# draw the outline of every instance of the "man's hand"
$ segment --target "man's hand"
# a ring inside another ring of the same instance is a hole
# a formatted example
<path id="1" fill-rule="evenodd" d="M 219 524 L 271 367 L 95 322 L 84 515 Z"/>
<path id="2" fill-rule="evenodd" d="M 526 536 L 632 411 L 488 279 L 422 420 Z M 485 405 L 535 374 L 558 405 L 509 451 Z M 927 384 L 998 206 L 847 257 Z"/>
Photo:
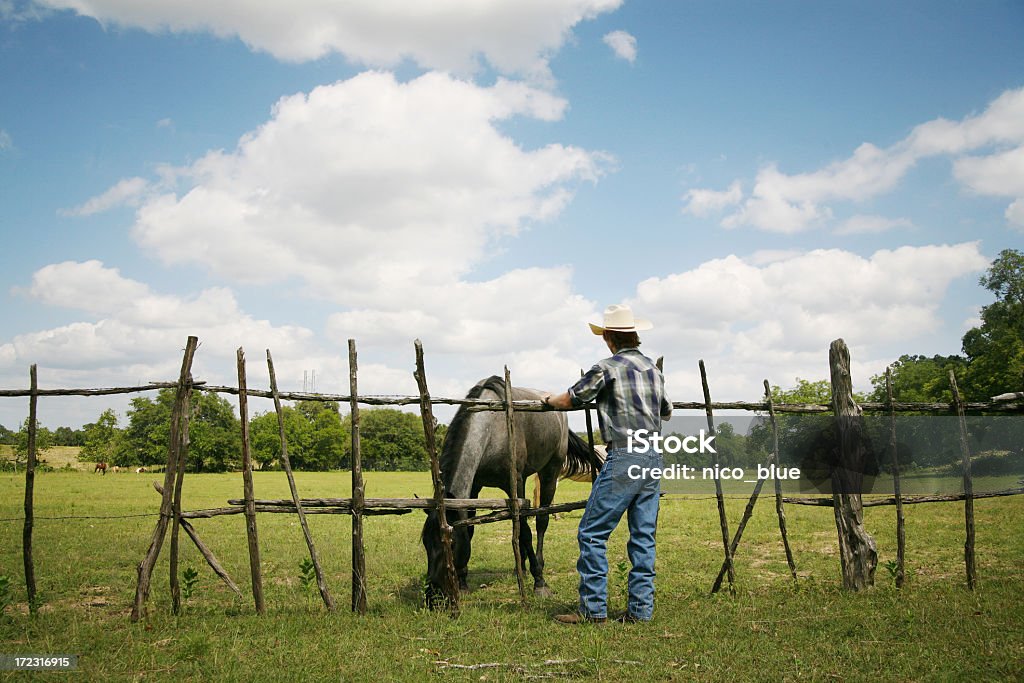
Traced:
<path id="1" fill-rule="evenodd" d="M 551 409 L 562 410 L 567 410 L 572 408 L 572 402 L 568 392 L 556 395 L 548 394 L 542 400 L 543 404 Z"/>

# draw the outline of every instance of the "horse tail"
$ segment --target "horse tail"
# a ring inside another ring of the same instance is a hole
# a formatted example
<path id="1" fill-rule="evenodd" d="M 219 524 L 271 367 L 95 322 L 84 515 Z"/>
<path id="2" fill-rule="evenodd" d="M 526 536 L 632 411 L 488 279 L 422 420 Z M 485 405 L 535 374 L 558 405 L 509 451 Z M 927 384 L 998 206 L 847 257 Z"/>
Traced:
<path id="1" fill-rule="evenodd" d="M 562 477 L 567 478 L 586 473 L 596 474 L 601 469 L 603 462 L 595 452 L 591 452 L 590 445 L 569 429 L 568 436 L 568 444 L 565 467 L 564 466 Z"/>

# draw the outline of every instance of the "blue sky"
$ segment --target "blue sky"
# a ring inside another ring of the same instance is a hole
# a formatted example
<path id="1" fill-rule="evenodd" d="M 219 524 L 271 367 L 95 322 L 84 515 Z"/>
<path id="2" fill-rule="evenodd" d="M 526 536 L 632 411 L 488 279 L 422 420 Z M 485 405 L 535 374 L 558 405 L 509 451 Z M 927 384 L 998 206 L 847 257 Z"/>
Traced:
<path id="1" fill-rule="evenodd" d="M 172 378 L 187 334 L 202 339 L 195 375 L 215 383 L 234 383 L 234 349 L 244 345 L 251 360 L 250 386 L 266 386 L 263 349 L 273 350 L 283 388 L 301 389 L 303 371 L 316 369 L 320 391 L 347 390 L 346 339 L 359 341 L 363 392 L 412 394 L 412 339 L 423 338 L 433 394 L 461 395 L 476 381 L 509 365 L 516 383 L 560 390 L 605 351 L 584 325 L 610 303 L 626 301 L 657 325 L 644 339 L 647 353 L 665 356 L 671 398 L 698 399 L 697 359 L 706 359 L 715 399 L 754 399 L 765 376 L 780 386 L 827 376 L 827 343 L 842 336 L 851 347 L 859 387 L 902 353 L 951 354 L 989 296 L 976 280 L 1000 249 L 1024 245 L 1024 9 L 1020 2 L 622 2 L 618 0 L 436 1 L 417 4 L 416 16 L 379 2 L 151 1 L 0 0 L 0 222 L 5 236 L 0 258 L 0 386 L 25 386 L 30 363 L 38 363 L 42 386 L 106 386 Z M 48 426 L 89 422 L 108 404 L 81 399 L 46 402 L 39 417 Z M 26 414 L 23 400 L 0 401 L 0 424 L 13 426 Z"/>

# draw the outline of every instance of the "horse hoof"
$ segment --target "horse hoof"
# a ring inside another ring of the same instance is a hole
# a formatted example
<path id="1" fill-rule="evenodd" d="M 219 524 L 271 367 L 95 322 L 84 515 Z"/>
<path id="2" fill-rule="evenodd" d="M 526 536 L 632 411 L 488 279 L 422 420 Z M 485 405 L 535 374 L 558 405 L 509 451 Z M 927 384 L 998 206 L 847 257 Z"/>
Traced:
<path id="1" fill-rule="evenodd" d="M 549 598 L 554 597 L 554 593 L 547 585 L 535 587 L 534 592 L 536 597 Z"/>

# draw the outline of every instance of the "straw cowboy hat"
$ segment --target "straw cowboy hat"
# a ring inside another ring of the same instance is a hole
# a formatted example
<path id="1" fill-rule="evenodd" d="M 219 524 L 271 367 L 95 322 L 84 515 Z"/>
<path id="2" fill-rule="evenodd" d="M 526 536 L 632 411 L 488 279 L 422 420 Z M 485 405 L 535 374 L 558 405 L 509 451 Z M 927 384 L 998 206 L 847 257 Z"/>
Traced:
<path id="1" fill-rule="evenodd" d="M 603 325 L 599 325 L 595 323 L 588 323 L 594 335 L 602 335 L 605 330 L 616 332 L 635 332 L 653 329 L 653 325 L 649 320 L 634 317 L 631 307 L 621 304 L 607 306 L 604 312 Z"/>

